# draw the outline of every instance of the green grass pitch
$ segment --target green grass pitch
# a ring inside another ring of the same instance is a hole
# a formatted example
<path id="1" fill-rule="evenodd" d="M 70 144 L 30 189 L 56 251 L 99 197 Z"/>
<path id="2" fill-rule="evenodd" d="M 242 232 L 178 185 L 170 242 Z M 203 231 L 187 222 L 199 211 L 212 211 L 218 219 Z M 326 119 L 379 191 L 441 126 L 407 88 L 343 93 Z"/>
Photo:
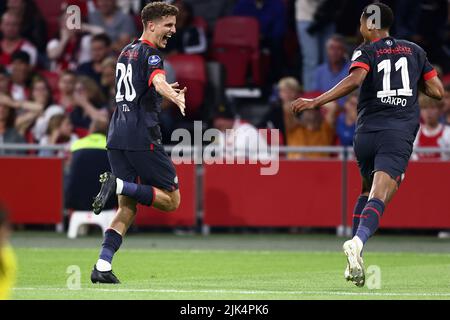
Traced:
<path id="1" fill-rule="evenodd" d="M 91 269 L 97 258 L 101 238 L 100 234 L 73 240 L 66 239 L 62 234 L 20 232 L 15 234 L 12 241 L 19 261 L 19 274 L 13 298 L 20 299 L 228 299 L 450 299 L 450 241 L 427 237 L 408 238 L 404 237 L 378 237 L 366 248 L 365 259 L 366 267 L 376 264 L 381 272 L 381 289 L 358 288 L 343 279 L 345 257 L 339 249 L 344 239 L 331 236 L 267 235 L 214 235 L 206 237 L 145 234 L 129 236 L 114 260 L 114 270 L 123 284 L 114 286 L 91 284 L 89 278 Z M 71 283 L 72 275 L 67 272 L 69 266 L 77 266 L 81 272 L 81 288 L 77 290 L 68 289 L 67 282 Z"/>

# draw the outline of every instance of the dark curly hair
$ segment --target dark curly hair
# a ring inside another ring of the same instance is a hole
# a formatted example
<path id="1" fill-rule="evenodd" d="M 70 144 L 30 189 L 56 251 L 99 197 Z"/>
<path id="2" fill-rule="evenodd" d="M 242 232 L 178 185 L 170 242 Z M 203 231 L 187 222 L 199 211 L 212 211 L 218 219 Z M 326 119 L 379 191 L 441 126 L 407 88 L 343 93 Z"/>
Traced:
<path id="1" fill-rule="evenodd" d="M 141 19 L 145 29 L 148 22 L 156 20 L 166 16 L 177 16 L 179 11 L 177 7 L 167 4 L 163 2 L 153 2 L 146 5 L 143 9 L 141 13 Z"/>

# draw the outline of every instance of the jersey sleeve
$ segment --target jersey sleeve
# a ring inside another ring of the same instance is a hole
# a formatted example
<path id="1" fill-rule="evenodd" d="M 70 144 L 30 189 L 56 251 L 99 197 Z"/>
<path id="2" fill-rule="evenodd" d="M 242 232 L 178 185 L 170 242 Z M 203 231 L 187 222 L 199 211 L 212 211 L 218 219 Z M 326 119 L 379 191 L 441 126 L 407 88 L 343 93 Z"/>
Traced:
<path id="1" fill-rule="evenodd" d="M 349 70 L 349 74 L 354 68 L 362 68 L 366 70 L 368 73 L 370 70 L 370 58 L 368 53 L 362 48 L 357 48 L 353 53 Z"/>
<path id="2" fill-rule="evenodd" d="M 146 75 L 146 79 L 148 79 L 148 86 L 150 87 L 152 84 L 153 78 L 158 74 L 165 74 L 164 67 L 163 59 L 162 55 L 159 51 L 155 50 L 149 50 L 144 63 L 145 65 Z"/>
<path id="3" fill-rule="evenodd" d="M 422 58 L 424 62 L 423 63 L 422 76 L 425 81 L 429 80 L 434 77 L 437 76 L 437 72 L 428 60 L 425 51 L 422 51 L 423 58 Z"/>

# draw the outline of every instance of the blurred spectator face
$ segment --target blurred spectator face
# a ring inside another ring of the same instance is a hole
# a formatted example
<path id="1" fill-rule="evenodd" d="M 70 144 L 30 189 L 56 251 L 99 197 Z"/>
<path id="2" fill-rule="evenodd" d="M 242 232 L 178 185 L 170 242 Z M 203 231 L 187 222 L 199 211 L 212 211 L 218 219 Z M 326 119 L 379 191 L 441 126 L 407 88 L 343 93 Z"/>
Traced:
<path id="1" fill-rule="evenodd" d="M 441 111 L 440 107 L 438 103 L 431 103 L 433 104 L 422 105 L 421 108 L 421 116 L 424 122 L 424 124 L 429 126 L 434 127 L 438 125 L 441 113 Z"/>
<path id="2" fill-rule="evenodd" d="M 225 130 L 233 128 L 234 123 L 234 119 L 225 118 L 221 117 L 218 117 L 214 119 L 213 124 L 214 127 L 223 132 L 227 131 Z"/>
<path id="3" fill-rule="evenodd" d="M 102 73 L 102 77 L 101 81 L 103 86 L 108 87 L 114 87 L 115 85 L 115 81 L 116 77 L 115 72 L 115 66 L 116 65 L 107 63 L 108 64 L 103 64 Z"/>
<path id="4" fill-rule="evenodd" d="M 115 12 L 116 6 L 116 1 L 114 0 L 97 0 L 97 7 L 99 12 L 103 15 L 108 16 Z"/>
<path id="5" fill-rule="evenodd" d="M 92 61 L 97 63 L 102 61 L 107 57 L 109 50 L 108 46 L 102 41 L 92 41 L 91 46 L 91 53 Z"/>
<path id="6" fill-rule="evenodd" d="M 34 83 L 32 90 L 32 100 L 40 103 L 44 105 L 47 105 L 50 99 L 51 91 L 50 93 L 49 89 L 44 81 L 38 81 Z"/>
<path id="7" fill-rule="evenodd" d="M 351 117 L 356 119 L 357 115 L 357 111 L 358 97 L 354 95 L 352 96 L 350 96 L 346 101 L 344 105 L 344 109 L 347 115 Z"/>
<path id="8" fill-rule="evenodd" d="M 443 112 L 446 114 L 450 114 L 450 90 L 446 90 L 444 94 L 443 105 Z"/>
<path id="9" fill-rule="evenodd" d="M 70 138 L 71 135 L 73 131 L 73 126 L 70 121 L 69 117 L 65 117 L 63 121 L 61 123 L 59 130 L 60 135 L 65 138 Z"/>
<path id="10" fill-rule="evenodd" d="M 60 78 L 58 84 L 59 91 L 63 94 L 70 95 L 74 93 L 76 80 L 75 76 L 71 74 L 65 73 Z"/>
<path id="11" fill-rule="evenodd" d="M 2 73 L 0 75 L 0 93 L 2 93 L 7 94 L 9 91 L 9 86 L 10 80 L 8 76 L 6 74 Z"/>
<path id="12" fill-rule="evenodd" d="M 21 22 L 19 17 L 13 14 L 7 12 L 2 16 L 0 28 L 4 38 L 8 40 L 14 40 L 20 38 L 20 26 Z"/>
<path id="13" fill-rule="evenodd" d="M 29 76 L 30 68 L 29 64 L 21 60 L 14 60 L 12 63 L 11 74 L 11 78 L 14 83 L 23 84 L 25 83 Z"/>
<path id="14" fill-rule="evenodd" d="M 287 86 L 280 86 L 279 91 L 279 95 L 282 102 L 285 103 L 291 102 L 297 98 L 298 94 L 298 92 L 294 89 Z"/>
<path id="15" fill-rule="evenodd" d="M 307 109 L 309 110 L 304 110 L 301 114 L 301 118 L 304 125 L 307 129 L 312 130 L 319 130 L 322 123 L 322 116 L 320 112 L 320 110 L 312 109 Z"/>
<path id="16" fill-rule="evenodd" d="M 342 62 L 345 58 L 346 49 L 345 48 L 344 44 L 338 40 L 334 39 L 330 39 L 327 44 L 327 52 L 328 60 L 330 64 L 334 64 Z"/>
<path id="17" fill-rule="evenodd" d="M 297 98 L 300 92 L 300 86 L 298 82 L 295 78 L 290 77 L 286 77 L 281 79 L 278 84 L 279 94 L 280 100 L 281 98 L 282 103 L 287 103 L 291 102 Z"/>
<path id="18" fill-rule="evenodd" d="M 17 11 L 23 11 L 26 5 L 25 2 L 25 0 L 8 0 L 7 5 L 6 7 L 10 10 Z"/>

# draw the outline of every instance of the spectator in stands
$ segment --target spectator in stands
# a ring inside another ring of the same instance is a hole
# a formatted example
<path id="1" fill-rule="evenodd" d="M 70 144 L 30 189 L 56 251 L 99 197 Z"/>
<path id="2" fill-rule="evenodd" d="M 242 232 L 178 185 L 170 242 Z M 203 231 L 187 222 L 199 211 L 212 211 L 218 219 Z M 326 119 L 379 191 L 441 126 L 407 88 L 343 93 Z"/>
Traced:
<path id="1" fill-rule="evenodd" d="M 30 64 L 30 57 L 27 52 L 23 51 L 15 51 L 11 58 L 11 79 L 10 94 L 14 100 L 22 101 L 29 99 L 31 82 L 33 75 L 32 67 Z"/>
<path id="2" fill-rule="evenodd" d="M 40 141 L 46 133 L 49 121 L 52 116 L 58 114 L 64 114 L 65 112 L 64 107 L 54 103 L 51 89 L 48 83 L 45 79 L 41 78 L 37 78 L 33 81 L 32 92 L 32 97 L 33 101 L 37 102 L 43 105 L 43 110 L 37 114 L 39 115 L 35 120 L 31 130 L 33 141 Z"/>
<path id="3" fill-rule="evenodd" d="M 358 94 L 356 91 L 349 95 L 344 105 L 344 112 L 339 114 L 336 121 L 336 133 L 338 138 L 341 145 L 346 146 L 353 146 L 353 137 L 355 133 L 356 127 L 357 114 Z"/>
<path id="4" fill-rule="evenodd" d="M 33 0 L 8 0 L 6 6 L 7 10 L 16 14 L 20 17 L 21 23 L 21 35 L 25 38 L 31 41 L 37 48 L 41 52 L 43 52 L 45 48 L 47 40 L 47 32 L 46 23 L 44 18 L 41 12 L 36 4 Z"/>
<path id="5" fill-rule="evenodd" d="M 103 61 L 102 66 L 102 73 L 101 82 L 102 90 L 106 98 L 106 105 L 108 109 L 112 112 L 114 110 L 116 101 L 115 100 L 116 91 L 115 87 L 116 73 L 115 74 L 116 68 L 116 58 L 108 57 Z"/>
<path id="6" fill-rule="evenodd" d="M 0 101 L 0 144 L 5 143 L 24 143 L 25 139 L 19 133 L 15 128 L 15 118 L 16 110 L 6 105 Z M 18 152 L 8 150 L 4 150 L 0 148 L 0 155 L 9 154 L 14 154 Z"/>
<path id="7" fill-rule="evenodd" d="M 10 96 L 6 94 L 0 93 L 0 103 L 8 107 L 16 110 L 17 116 L 15 122 L 15 129 L 23 136 L 25 136 L 27 132 L 26 131 L 44 108 L 44 104 L 40 103 L 37 101 L 28 100 L 22 101 L 15 100 Z M 32 90 L 33 93 L 36 90 Z"/>
<path id="8" fill-rule="evenodd" d="M 20 32 L 21 26 L 21 18 L 18 13 L 7 11 L 1 17 L 0 29 L 2 36 L 0 43 L 0 65 L 5 65 L 10 72 L 12 57 L 16 52 L 21 51 L 28 53 L 29 57 L 29 63 L 34 67 L 37 62 L 37 49 L 33 44 L 21 36 Z"/>
<path id="9" fill-rule="evenodd" d="M 445 92 L 443 102 L 443 120 L 444 124 L 450 125 L 450 83 L 445 86 Z"/>
<path id="10" fill-rule="evenodd" d="M 10 77 L 5 67 L 1 65 L 0 66 L 0 94 L 9 94 L 10 82 Z"/>
<path id="11" fill-rule="evenodd" d="M 108 127 L 108 123 L 104 121 L 96 121 L 92 122 L 87 136 L 74 142 L 71 147 L 71 161 L 69 171 L 66 182 L 65 195 L 65 207 L 75 210 L 92 211 L 92 199 L 97 193 L 100 186 L 98 179 L 100 174 L 111 170 L 109 165 L 106 148 L 106 135 Z M 111 197 L 104 209 L 111 209 L 117 206 L 116 197 Z"/>
<path id="12" fill-rule="evenodd" d="M 76 29 L 68 29 L 66 23 L 67 15 L 63 14 L 60 19 L 60 28 L 58 37 L 51 39 L 48 43 L 46 49 L 47 55 L 50 61 L 50 71 L 59 72 L 65 70 L 76 70 L 78 66 L 86 62 L 89 62 L 91 58 L 91 35 L 80 30 Z"/>
<path id="13" fill-rule="evenodd" d="M 442 102 L 428 97 L 424 95 L 420 95 L 419 99 L 419 103 L 422 122 L 418 133 L 414 142 L 414 147 L 437 147 L 450 148 L 450 127 L 439 122 L 442 111 Z M 450 160 L 450 153 L 418 153 L 414 152 L 411 158 L 415 160 L 422 159 L 437 159 Z"/>
<path id="14" fill-rule="evenodd" d="M 14 253 L 9 243 L 10 232 L 10 228 L 6 211 L 3 207 L 0 206 L 0 300 L 5 300 L 10 298 L 16 279 L 17 267 L 16 258 Z M 4 310 L 1 311 L 4 313 Z"/>
<path id="15" fill-rule="evenodd" d="M 261 44 L 262 50 L 267 49 L 270 53 L 270 57 L 271 65 L 269 78 L 269 82 L 273 83 L 279 80 L 284 70 L 284 50 L 283 41 L 286 30 L 286 25 L 287 23 L 284 3 L 280 0 L 238 0 L 234 8 L 233 13 L 234 15 L 255 17 L 259 22 L 260 26 Z"/>
<path id="16" fill-rule="evenodd" d="M 280 140 L 280 144 L 286 144 L 286 130 L 284 120 L 284 112 L 289 112 L 291 106 L 291 102 L 298 98 L 301 92 L 301 87 L 299 83 L 295 78 L 291 77 L 286 77 L 281 79 L 278 83 L 278 87 L 279 101 L 273 103 L 271 108 L 262 121 L 259 127 L 263 127 L 279 129 L 281 135 Z"/>
<path id="17" fill-rule="evenodd" d="M 171 54 L 185 53 L 186 54 L 204 54 L 207 49 L 207 39 L 204 30 L 193 25 L 193 10 L 190 4 L 182 0 L 178 0 L 173 4 L 179 8 L 179 13 L 177 17 L 176 26 L 177 32 L 172 37 L 171 41 L 169 41 L 165 51 Z"/>
<path id="18" fill-rule="evenodd" d="M 447 29 L 448 22 L 449 6 L 448 1 L 442 0 L 422 0 L 421 6 L 420 17 L 418 27 L 418 37 L 415 39 L 420 46 L 427 52 L 428 59 L 434 64 L 439 65 L 445 73 L 450 72 L 450 58 L 449 53 L 445 51 L 444 46 L 445 41 L 448 36 L 448 27 Z M 412 4 L 408 3 L 408 7 Z"/>
<path id="19" fill-rule="evenodd" d="M 36 108 L 25 110 L 21 110 L 20 115 L 18 115 L 16 122 L 16 127 L 20 133 L 27 137 L 29 136 L 29 131 L 34 125 L 37 120 L 45 113 L 49 106 L 53 105 L 53 100 L 52 93 L 50 87 L 48 83 L 45 79 L 40 77 L 37 77 L 32 80 L 30 101 L 21 102 L 23 103 L 21 104 L 32 105 Z M 46 132 L 43 130 L 42 135 Z M 32 137 L 29 138 L 32 140 Z"/>
<path id="20" fill-rule="evenodd" d="M 331 101 L 332 105 L 328 109 L 324 117 L 319 109 L 314 109 L 306 110 L 297 117 L 288 109 L 284 111 L 287 139 L 287 146 L 330 146 L 334 144 L 335 138 L 335 134 L 334 130 L 336 113 L 338 109 L 337 103 Z M 288 154 L 288 158 L 313 158 L 328 157 L 329 153 L 310 152 L 312 153 L 292 153 Z"/>
<path id="21" fill-rule="evenodd" d="M 326 3 L 327 0 L 296 0 L 296 9 L 297 31 L 302 57 L 302 78 L 303 88 L 305 92 L 312 91 L 314 88 L 314 75 L 315 69 L 325 57 L 323 51 L 326 41 L 335 31 L 335 26 L 333 20 L 322 19 L 320 18 L 321 10 L 323 10 L 320 6 Z"/>
<path id="22" fill-rule="evenodd" d="M 346 43 L 343 37 L 339 35 L 333 35 L 328 39 L 326 43 L 327 61 L 320 65 L 315 70 L 315 84 L 313 88 L 313 91 L 325 92 L 332 88 L 344 78 L 348 75 L 348 71 L 350 66 L 350 62 L 347 57 Z M 336 101 L 338 101 L 339 106 L 343 106 L 346 98 L 344 97 Z"/>
<path id="23" fill-rule="evenodd" d="M 103 28 L 105 33 L 107 34 L 112 41 L 112 47 L 114 51 L 119 52 L 130 42 L 132 38 L 136 36 L 136 29 L 135 24 L 131 16 L 122 12 L 116 5 L 116 0 L 99 0 L 95 3 L 97 4 L 97 9 L 89 14 L 88 22 L 92 25 L 98 26 Z"/>
<path id="24" fill-rule="evenodd" d="M 78 139 L 77 135 L 73 133 L 73 126 L 70 121 L 69 115 L 60 114 L 56 114 L 50 118 L 48 125 L 46 135 L 42 137 L 39 143 L 42 146 L 56 145 L 60 145 L 64 146 L 65 151 L 39 150 L 39 156 L 47 157 L 56 156 L 61 156 L 65 157 L 72 143 Z"/>
<path id="25" fill-rule="evenodd" d="M 82 64 L 78 67 L 77 72 L 80 75 L 88 76 L 96 81 L 99 86 L 101 83 L 102 63 L 104 59 L 106 59 L 111 52 L 111 41 L 109 37 L 105 34 L 99 34 L 92 37 L 91 44 L 91 61 Z"/>
<path id="26" fill-rule="evenodd" d="M 75 105 L 75 100 L 74 96 L 77 77 L 75 73 L 67 70 L 61 73 L 58 83 L 58 92 L 59 94 L 57 100 L 58 104 L 64 108 L 66 112 L 71 112 Z"/>
<path id="27" fill-rule="evenodd" d="M 221 156 L 226 158 L 231 157 L 233 158 L 255 160 L 269 158 L 268 147 L 266 139 L 263 135 L 260 135 L 258 129 L 247 121 L 235 117 L 228 107 L 222 107 L 213 119 L 213 127 L 218 129 L 221 133 L 217 141 L 213 141 L 218 145 L 217 149 L 221 151 Z"/>
<path id="28" fill-rule="evenodd" d="M 92 120 L 103 120 L 108 119 L 109 115 L 107 108 L 105 108 L 106 104 L 106 100 L 100 88 L 95 81 L 90 78 L 81 76 L 77 80 L 75 87 L 74 98 L 75 106 L 73 110 L 71 111 L 70 116 L 71 121 L 75 128 L 75 132 L 81 137 L 85 136 Z"/>

